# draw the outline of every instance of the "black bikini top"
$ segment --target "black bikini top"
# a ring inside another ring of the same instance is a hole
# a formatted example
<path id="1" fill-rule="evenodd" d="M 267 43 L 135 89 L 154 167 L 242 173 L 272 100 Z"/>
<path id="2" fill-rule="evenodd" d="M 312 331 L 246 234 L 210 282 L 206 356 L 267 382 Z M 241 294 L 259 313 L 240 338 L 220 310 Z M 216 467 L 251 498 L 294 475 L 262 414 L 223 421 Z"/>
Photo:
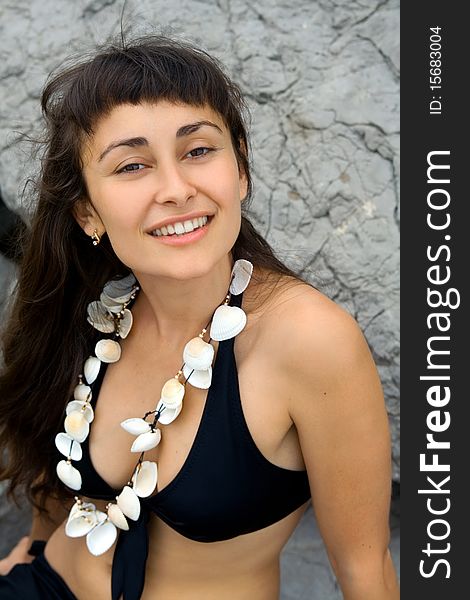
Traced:
<path id="1" fill-rule="evenodd" d="M 295 471 L 276 466 L 265 458 L 255 444 L 245 420 L 240 399 L 238 376 L 234 353 L 234 338 L 219 342 L 212 374 L 212 381 L 194 442 L 181 469 L 172 481 L 154 496 L 141 499 L 141 514 L 138 521 L 129 523 L 130 531 L 120 531 L 113 562 L 112 579 L 112 599 L 117 600 L 123 594 L 124 600 L 139 600 L 143 588 L 148 547 L 147 524 L 150 511 L 183 536 L 201 542 L 212 542 L 225 540 L 264 528 L 284 518 L 311 498 L 307 471 Z M 96 499 L 114 500 L 121 490 L 112 489 L 98 474 L 89 458 L 89 435 L 82 445 L 83 455 L 79 467 L 82 477 L 81 495 Z M 98 377 L 92 385 L 93 404 L 96 403 L 107 365 L 104 364 Z M 243 294 L 231 297 L 230 305 L 241 306 Z"/>

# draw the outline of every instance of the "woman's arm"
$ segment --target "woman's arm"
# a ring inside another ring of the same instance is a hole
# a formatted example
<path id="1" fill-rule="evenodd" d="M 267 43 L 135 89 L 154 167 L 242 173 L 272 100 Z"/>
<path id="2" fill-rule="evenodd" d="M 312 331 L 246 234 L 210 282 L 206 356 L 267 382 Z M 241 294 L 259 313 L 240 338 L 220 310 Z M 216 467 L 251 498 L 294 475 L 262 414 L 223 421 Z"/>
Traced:
<path id="1" fill-rule="evenodd" d="M 367 343 L 356 321 L 341 308 L 327 299 L 319 301 L 318 297 L 306 295 L 291 315 L 288 347 L 284 355 L 292 385 L 289 395 L 289 411 L 297 430 L 311 485 L 313 506 L 332 566 L 346 600 L 397 600 L 399 596 L 398 583 L 388 547 L 390 535 L 388 522 L 391 492 L 391 454 L 388 421 L 379 377 Z"/>
<path id="2" fill-rule="evenodd" d="M 34 540 L 40 540 L 47 541 L 52 534 L 62 523 L 68 517 L 68 511 L 64 503 L 51 497 L 46 503 L 48 514 L 42 513 L 33 507 L 33 513 L 32 524 L 29 536 L 22 537 L 17 544 L 6 557 L 0 560 L 0 575 L 7 575 L 12 568 L 17 564 L 24 563 L 30 563 L 35 557 L 27 552 Z"/>

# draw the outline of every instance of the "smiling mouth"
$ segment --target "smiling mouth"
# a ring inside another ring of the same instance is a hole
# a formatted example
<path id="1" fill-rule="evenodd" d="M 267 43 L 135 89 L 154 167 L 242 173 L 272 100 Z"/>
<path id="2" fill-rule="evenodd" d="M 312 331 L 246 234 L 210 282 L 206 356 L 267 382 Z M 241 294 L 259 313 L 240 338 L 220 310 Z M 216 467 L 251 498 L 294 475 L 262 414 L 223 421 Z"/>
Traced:
<path id="1" fill-rule="evenodd" d="M 168 238 L 173 237 L 182 237 L 205 227 L 212 220 L 212 216 L 206 214 L 206 216 L 197 218 L 183 222 L 176 222 L 176 223 L 167 225 L 149 232 L 149 235 L 156 237 L 164 237 Z"/>

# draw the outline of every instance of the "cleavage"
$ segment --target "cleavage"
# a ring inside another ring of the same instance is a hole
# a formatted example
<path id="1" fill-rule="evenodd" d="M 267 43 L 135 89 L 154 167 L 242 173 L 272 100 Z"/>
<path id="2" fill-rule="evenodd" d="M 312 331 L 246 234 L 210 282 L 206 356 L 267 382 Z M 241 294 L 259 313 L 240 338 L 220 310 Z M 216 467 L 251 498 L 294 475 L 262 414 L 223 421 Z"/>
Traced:
<path id="1" fill-rule="evenodd" d="M 123 354 L 121 360 L 117 363 L 104 366 L 106 370 L 102 378 L 101 388 L 94 391 L 95 418 L 90 430 L 89 444 L 90 458 L 97 473 L 112 489 L 120 490 L 128 483 L 141 453 L 131 453 L 130 449 L 135 437 L 121 428 L 120 424 L 123 420 L 134 417 L 142 417 L 147 412 L 156 408 L 164 382 L 171 377 L 169 367 L 157 370 L 146 368 Z M 144 459 L 158 462 L 158 492 L 167 486 L 180 472 L 190 452 L 200 426 L 209 390 L 198 389 L 188 383 L 186 387 L 182 411 L 175 421 L 168 425 L 156 425 L 162 430 L 162 439 L 157 447 L 145 452 Z M 136 386 L 137 381 L 145 381 L 146 385 Z M 179 364 L 174 360 L 167 363 Z M 173 368 L 174 374 L 179 367 Z"/>

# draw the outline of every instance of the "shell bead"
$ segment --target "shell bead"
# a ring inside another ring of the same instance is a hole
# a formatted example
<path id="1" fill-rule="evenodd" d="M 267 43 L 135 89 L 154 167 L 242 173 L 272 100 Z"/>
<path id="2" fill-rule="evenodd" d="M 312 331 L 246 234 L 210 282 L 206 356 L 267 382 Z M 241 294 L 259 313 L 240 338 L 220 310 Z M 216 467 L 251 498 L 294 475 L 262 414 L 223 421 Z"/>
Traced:
<path id="1" fill-rule="evenodd" d="M 92 394 L 90 386 L 86 385 L 82 383 L 83 384 L 78 384 L 74 389 L 74 399 L 78 401 L 83 401 L 81 402 L 89 401 L 91 400 Z"/>
<path id="2" fill-rule="evenodd" d="M 99 359 L 91 355 L 85 362 L 84 367 L 84 375 L 86 380 L 88 384 L 92 384 L 96 379 L 99 373 L 101 362 Z"/>
<path id="3" fill-rule="evenodd" d="M 119 335 L 123 340 L 127 337 L 132 327 L 133 323 L 133 317 L 131 312 L 128 308 L 121 312 L 123 313 L 119 320 L 118 331 Z"/>
<path id="4" fill-rule="evenodd" d="M 95 556 L 99 556 L 107 551 L 115 542 L 117 535 L 117 530 L 115 525 L 110 520 L 106 520 L 96 526 L 87 534 L 86 541 L 89 552 Z"/>
<path id="5" fill-rule="evenodd" d="M 190 384 L 195 387 L 201 389 L 207 389 L 210 387 L 212 378 L 212 366 L 205 370 L 194 370 L 187 366 L 189 365 L 184 365 L 183 370 L 183 374 Z"/>
<path id="6" fill-rule="evenodd" d="M 178 416 L 182 409 L 183 404 L 182 403 L 174 408 L 170 408 L 160 404 L 159 407 L 163 409 L 158 420 L 158 423 L 164 425 L 168 425 L 174 421 Z"/>
<path id="7" fill-rule="evenodd" d="M 98 341 L 95 347 L 95 353 L 97 358 L 101 361 L 107 363 L 112 363 L 116 362 L 120 359 L 121 355 L 121 348 L 119 343 L 113 340 L 107 339 L 103 339 Z"/>
<path id="8" fill-rule="evenodd" d="M 144 461 L 139 464 L 132 478 L 133 488 L 137 496 L 144 498 L 149 496 L 152 494 L 156 487 L 158 475 L 157 464 L 151 461 Z"/>
<path id="9" fill-rule="evenodd" d="M 131 487 L 127 486 L 124 486 L 123 490 L 117 498 L 117 504 L 125 516 L 135 521 L 139 518 L 140 512 L 140 503 L 139 499 Z"/>
<path id="10" fill-rule="evenodd" d="M 56 435 L 55 440 L 55 444 L 57 448 L 65 457 L 70 458 L 75 461 L 81 460 L 82 456 L 82 450 L 80 444 L 69 435 L 63 432 Z"/>
<path id="11" fill-rule="evenodd" d="M 182 401 L 184 396 L 185 390 L 183 385 L 177 378 L 172 378 L 166 381 L 162 389 L 161 396 L 161 400 L 166 406 L 170 408 L 174 408 L 179 405 Z"/>
<path id="12" fill-rule="evenodd" d="M 94 328 L 103 333 L 112 333 L 115 329 L 114 319 L 103 304 L 99 301 L 95 301 L 88 304 L 87 311 L 88 315 L 87 320 Z"/>
<path id="13" fill-rule="evenodd" d="M 71 509 L 69 514 L 68 521 L 69 521 L 80 512 L 96 512 L 96 507 L 93 503 L 83 502 L 81 500 L 77 500 Z"/>
<path id="14" fill-rule="evenodd" d="M 109 281 L 103 288 L 103 293 L 107 295 L 110 298 L 121 304 L 128 302 L 133 293 L 136 282 L 135 276 L 131 273 L 122 279 Z"/>
<path id="15" fill-rule="evenodd" d="M 129 530 L 129 526 L 127 521 L 122 511 L 117 504 L 110 504 L 107 511 L 109 520 L 118 528 L 124 530 Z"/>
<path id="16" fill-rule="evenodd" d="M 208 369 L 212 364 L 214 353 L 214 346 L 211 344 L 204 341 L 201 337 L 197 336 L 190 340 L 185 346 L 183 353 L 183 359 L 186 365 L 192 369 L 203 370 Z"/>
<path id="17" fill-rule="evenodd" d="M 65 528 L 66 535 L 73 538 L 81 537 L 89 533 L 97 524 L 97 518 L 95 512 L 79 510 L 74 516 L 67 521 Z"/>
<path id="18" fill-rule="evenodd" d="M 92 406 L 88 402 L 84 402 L 75 400 L 68 403 L 66 407 L 66 416 L 72 412 L 81 412 L 89 424 L 94 420 L 94 412 Z"/>
<path id="19" fill-rule="evenodd" d="M 247 318 L 245 313 L 240 307 L 225 305 L 221 305 L 216 310 L 213 316 L 210 332 L 211 338 L 217 341 L 223 341 L 234 337 L 240 333 L 245 327 Z"/>
<path id="20" fill-rule="evenodd" d="M 109 312 L 117 314 L 118 313 L 122 310 L 122 303 L 118 302 L 112 298 L 111 298 L 103 292 L 100 296 L 100 302 Z"/>
<path id="21" fill-rule="evenodd" d="M 234 264 L 232 270 L 232 274 L 233 278 L 229 288 L 230 292 L 234 295 L 238 295 L 242 293 L 247 287 L 251 278 L 253 270 L 253 264 L 245 259 L 238 259 Z"/>
<path id="22" fill-rule="evenodd" d="M 144 452 L 151 449 L 155 448 L 159 443 L 161 439 L 161 432 L 158 428 L 156 430 L 141 434 L 135 439 L 131 447 L 131 452 L 136 453 Z"/>
<path id="23" fill-rule="evenodd" d="M 89 423 L 82 411 L 73 411 L 68 414 L 65 419 L 64 424 L 65 431 L 74 439 L 78 442 L 83 442 L 88 435 L 89 431 Z"/>
<path id="24" fill-rule="evenodd" d="M 126 431 L 134 435 L 138 435 L 143 434 L 149 432 L 151 428 L 150 424 L 143 419 L 139 418 L 130 418 L 121 422 L 121 427 Z"/>
<path id="25" fill-rule="evenodd" d="M 70 488 L 74 490 L 79 490 L 82 484 L 82 480 L 80 472 L 67 461 L 62 460 L 57 464 L 56 471 L 58 476 L 61 481 Z"/>

